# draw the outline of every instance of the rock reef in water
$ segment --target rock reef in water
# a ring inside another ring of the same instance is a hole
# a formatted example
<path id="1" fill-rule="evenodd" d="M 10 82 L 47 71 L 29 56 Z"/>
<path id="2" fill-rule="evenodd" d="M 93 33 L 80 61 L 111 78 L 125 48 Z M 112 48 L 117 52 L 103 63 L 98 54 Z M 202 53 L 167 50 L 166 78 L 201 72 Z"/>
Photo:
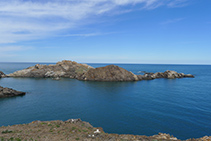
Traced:
<path id="1" fill-rule="evenodd" d="M 78 64 L 77 62 L 64 60 L 64 61 L 56 63 L 55 65 L 42 65 L 38 64 L 36 65 L 23 70 L 20 70 L 8 75 L 10 77 L 25 77 L 42 78 L 48 78 L 50 77 L 55 78 L 59 77 L 72 78 L 76 78 L 78 77 L 89 70 L 89 69 L 93 67 L 90 66 L 85 64 Z"/>
<path id="2" fill-rule="evenodd" d="M 4 127 L 0 127 L 0 139 L 3 140 L 11 140 L 12 137 L 14 141 L 15 140 L 32 140 L 47 141 L 45 140 L 52 141 L 65 140 L 74 141 L 78 140 L 91 141 L 119 141 L 123 140 L 134 141 L 161 141 L 159 140 L 166 141 L 181 141 L 175 137 L 165 133 L 160 133 L 156 135 L 150 136 L 139 135 L 117 134 L 111 134 L 105 133 L 101 127 L 97 128 L 93 127 L 90 123 L 83 121 L 79 119 L 70 119 L 66 121 L 55 120 L 57 121 L 34 121 L 28 124 L 15 125 Z M 189 139 L 185 141 L 207 141 L 211 140 L 211 136 L 204 136 L 204 137 L 197 139 Z"/>
<path id="3" fill-rule="evenodd" d="M 0 98 L 12 97 L 17 96 L 21 96 L 27 94 L 25 92 L 17 91 L 13 89 L 5 87 L 5 88 L 0 86 Z"/>
<path id="4" fill-rule="evenodd" d="M 150 80 L 160 78 L 174 79 L 177 78 L 183 78 L 187 77 L 194 78 L 194 76 L 190 74 L 178 73 L 176 71 L 172 71 L 168 70 L 166 71 L 162 73 L 163 72 L 150 73 L 146 73 L 143 75 L 138 75 L 139 80 Z"/>
<path id="5" fill-rule="evenodd" d="M 23 70 L 17 71 L 11 74 L 10 74 L 6 76 L 13 77 L 27 77 L 48 78 L 57 78 L 61 77 L 70 78 L 74 78 L 79 80 L 90 81 L 131 81 L 150 80 L 160 78 L 174 79 L 177 78 L 191 77 L 193 78 L 194 76 L 190 74 L 178 73 L 174 71 L 170 71 L 168 70 L 163 73 L 162 72 L 152 73 L 146 73 L 143 75 L 136 75 L 118 66 L 114 65 L 109 65 L 104 67 L 94 68 L 88 65 L 84 64 L 79 64 L 75 62 L 65 60 L 63 61 L 58 63 L 54 65 L 40 65 L 38 64 L 36 65 Z"/>

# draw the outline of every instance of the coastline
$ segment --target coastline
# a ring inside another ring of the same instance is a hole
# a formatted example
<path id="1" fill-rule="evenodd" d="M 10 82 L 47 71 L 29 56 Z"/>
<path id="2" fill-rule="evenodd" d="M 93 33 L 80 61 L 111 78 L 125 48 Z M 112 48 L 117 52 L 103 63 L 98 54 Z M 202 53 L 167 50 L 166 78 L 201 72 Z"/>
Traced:
<path id="1" fill-rule="evenodd" d="M 30 123 L 8 126 L 4 126 L 0 127 L 0 139 L 3 140 L 14 140 L 18 141 L 27 140 L 37 140 L 42 141 L 49 140 L 53 141 L 62 140 L 68 140 L 75 141 L 79 140 L 90 141 L 103 141 L 126 141 L 130 140 L 143 141 L 156 141 L 160 140 L 181 141 L 181 140 L 175 137 L 165 133 L 159 133 L 156 135 L 150 136 L 140 135 L 118 134 L 113 134 L 105 133 L 101 127 L 93 127 L 90 123 L 83 121 L 79 119 L 70 119 L 66 121 L 54 120 L 56 121 L 34 121 Z M 211 140 L 211 136 L 204 136 L 204 137 L 196 139 L 188 139 L 184 141 L 209 141 Z"/>

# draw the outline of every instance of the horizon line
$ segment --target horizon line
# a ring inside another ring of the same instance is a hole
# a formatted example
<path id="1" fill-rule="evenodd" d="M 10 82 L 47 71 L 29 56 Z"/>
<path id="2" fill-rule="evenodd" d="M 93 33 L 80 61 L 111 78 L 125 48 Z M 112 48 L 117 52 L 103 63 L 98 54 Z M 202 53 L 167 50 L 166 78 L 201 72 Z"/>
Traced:
<path id="1" fill-rule="evenodd" d="M 119 62 L 111 62 L 113 63 L 109 62 L 104 63 L 106 62 L 78 62 L 76 63 L 85 64 L 126 64 L 130 65 L 131 63 L 131 65 L 135 64 L 139 65 L 137 64 L 143 65 L 141 64 L 146 65 L 211 65 L 211 64 L 203 63 L 202 64 L 196 63 L 142 63 L 126 62 L 125 63 Z M 39 63 L 37 64 L 41 63 L 44 64 L 42 63 L 47 63 L 47 64 L 51 63 L 56 64 L 57 62 L 61 62 L 62 61 L 52 62 L 43 62 L 45 61 L 38 62 L 32 61 L 34 62 L 24 62 L 20 61 L 14 62 L 10 61 L 6 62 L 1 62 L 0 60 L 0 63 Z M 71 61 L 75 61 L 73 60 L 68 60 Z"/>

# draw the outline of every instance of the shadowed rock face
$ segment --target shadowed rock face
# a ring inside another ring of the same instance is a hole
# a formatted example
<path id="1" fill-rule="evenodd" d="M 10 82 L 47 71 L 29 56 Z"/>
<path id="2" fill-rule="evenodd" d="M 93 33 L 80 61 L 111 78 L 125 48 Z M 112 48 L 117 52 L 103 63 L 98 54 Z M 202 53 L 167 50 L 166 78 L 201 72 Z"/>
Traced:
<path id="1" fill-rule="evenodd" d="M 10 97 L 17 96 L 25 95 L 26 93 L 25 92 L 17 91 L 13 89 L 9 88 L 4 87 L 6 88 L 4 88 L 0 86 L 0 98 Z"/>
<path id="2" fill-rule="evenodd" d="M 7 76 L 1 71 L 0 72 L 0 78 L 5 77 Z"/>
<path id="3" fill-rule="evenodd" d="M 80 78 L 78 78 L 82 80 L 95 81 L 137 81 L 138 79 L 138 77 L 134 74 L 133 73 L 126 70 L 118 66 L 113 65 L 109 65 L 105 67 L 94 68 L 96 69 L 90 69 Z"/>
<path id="4" fill-rule="evenodd" d="M 92 67 L 85 64 L 79 64 L 75 62 L 65 60 L 63 61 L 58 63 L 54 65 L 40 65 L 38 64 L 36 65 L 23 70 L 17 71 L 13 73 L 8 75 L 10 77 L 35 77 L 40 78 L 57 77 L 63 77 L 72 78 L 76 78 L 86 72 Z"/>

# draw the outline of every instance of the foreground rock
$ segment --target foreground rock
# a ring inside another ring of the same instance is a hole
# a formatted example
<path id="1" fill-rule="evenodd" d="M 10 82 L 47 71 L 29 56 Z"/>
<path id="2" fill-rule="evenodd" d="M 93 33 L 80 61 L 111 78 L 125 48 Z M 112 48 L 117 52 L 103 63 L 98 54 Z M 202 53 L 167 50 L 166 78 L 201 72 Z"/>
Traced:
<path id="1" fill-rule="evenodd" d="M 122 135 L 116 134 L 109 134 L 104 132 L 102 128 L 96 128 L 91 125 L 87 122 L 82 121 L 79 119 L 71 119 L 64 122 L 59 120 L 55 121 L 35 121 L 31 123 L 28 124 L 16 125 L 5 127 L 0 127 L 0 139 L 3 140 L 27 140 L 48 141 L 68 140 L 73 141 L 79 140 L 90 141 L 120 141 L 124 140 L 131 141 L 135 140 L 138 141 L 151 141 L 164 140 L 181 141 L 175 137 L 171 136 L 169 134 L 161 133 L 157 134 L 159 135 L 150 136 L 130 135 L 120 134 Z M 191 141 L 207 141 L 211 140 L 211 137 L 205 136 L 205 137 L 198 139 L 188 139 Z"/>
<path id="2" fill-rule="evenodd" d="M 92 67 L 85 64 L 78 64 L 77 62 L 64 60 L 64 61 L 58 63 L 54 65 L 42 65 L 38 64 L 36 65 L 23 70 L 17 71 L 13 73 L 8 75 L 10 77 L 28 77 L 45 78 L 51 77 L 54 78 L 62 77 L 71 78 L 76 78 L 86 72 Z"/>
<path id="3" fill-rule="evenodd" d="M 5 87 L 5 88 L 0 86 L 0 98 L 10 97 L 17 96 L 21 96 L 27 94 L 25 92 L 17 91 L 13 89 Z"/>
<path id="4" fill-rule="evenodd" d="M 0 78 L 6 77 L 6 76 L 1 70 L 0 73 Z"/>
<path id="5" fill-rule="evenodd" d="M 105 67 L 102 67 L 90 69 L 80 78 L 78 78 L 82 80 L 95 81 L 137 81 L 138 79 L 138 77 L 134 74 L 133 73 L 126 70 L 118 66 L 113 65 L 109 65 Z"/>

